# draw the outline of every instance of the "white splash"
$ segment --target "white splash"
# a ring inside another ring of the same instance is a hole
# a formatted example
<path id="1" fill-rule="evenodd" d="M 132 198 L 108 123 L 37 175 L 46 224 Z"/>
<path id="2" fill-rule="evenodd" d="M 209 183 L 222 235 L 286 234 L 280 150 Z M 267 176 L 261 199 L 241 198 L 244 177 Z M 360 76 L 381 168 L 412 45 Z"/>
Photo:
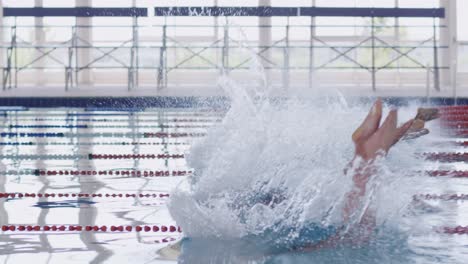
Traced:
<path id="1" fill-rule="evenodd" d="M 353 187 L 350 175 L 344 175 L 344 168 L 353 157 L 354 147 L 350 136 L 367 114 L 370 104 L 360 104 L 344 98 L 337 93 L 318 89 L 304 97 L 304 92 L 289 95 L 274 103 L 270 95 L 275 92 L 265 86 L 263 70 L 257 70 L 253 87 L 242 87 L 226 76 L 220 78 L 220 84 L 231 99 L 231 106 L 222 123 L 212 128 L 207 136 L 194 144 L 188 157 L 189 166 L 193 167 L 196 173 L 186 186 L 180 186 L 173 192 L 169 207 L 170 213 L 188 237 L 209 237 L 238 238 L 259 232 L 278 223 L 298 227 L 312 222 L 324 225 L 346 225 L 342 221 L 343 196 Z M 422 161 L 415 159 L 412 143 L 401 142 L 392 149 L 387 158 L 381 162 L 379 175 L 369 183 L 370 189 L 365 201 L 377 210 L 378 224 L 389 224 L 398 228 L 405 222 L 401 219 L 416 190 L 418 175 L 414 172 L 422 167 Z M 280 193 L 284 201 L 273 206 L 251 202 L 258 193 Z M 416 109 L 399 109 L 403 116 L 413 116 Z M 258 61 L 253 59 L 254 69 L 260 69 Z M 401 118 L 400 123 L 407 120 Z"/>

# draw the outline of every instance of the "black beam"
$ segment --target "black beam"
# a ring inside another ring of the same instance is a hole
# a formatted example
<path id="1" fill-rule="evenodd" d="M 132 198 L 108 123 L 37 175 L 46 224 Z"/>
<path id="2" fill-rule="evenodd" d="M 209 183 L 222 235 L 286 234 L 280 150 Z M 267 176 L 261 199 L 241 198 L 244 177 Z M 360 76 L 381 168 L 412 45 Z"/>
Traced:
<path id="1" fill-rule="evenodd" d="M 262 17 L 279 16 L 311 16 L 315 17 L 319 16 L 328 17 L 416 17 L 434 17 L 445 18 L 445 8 L 352 8 L 318 7 L 155 7 L 155 16 L 258 16 Z"/>
<path id="2" fill-rule="evenodd" d="M 259 16 L 263 17 L 276 16 L 316 16 L 333 17 L 337 16 L 360 17 L 437 17 L 441 18 L 445 17 L 445 10 L 441 8 L 346 8 L 311 7 L 155 7 L 155 16 Z M 45 17 L 49 16 L 54 17 L 60 16 L 77 17 L 110 17 L 114 16 L 119 17 L 148 17 L 148 12 L 147 8 L 105 8 L 78 7 L 74 8 L 4 8 L 4 16 L 22 17 L 26 16 L 35 17 Z"/>
<path id="3" fill-rule="evenodd" d="M 203 97 L 153 96 L 148 97 L 0 97 L 0 106 L 5 106 L 43 107 L 47 108 L 58 107 L 113 108 L 120 108 L 132 111 L 132 109 L 139 108 L 159 107 L 164 108 L 212 108 L 223 109 L 229 106 L 230 100 L 225 97 Z M 416 103 L 420 104 L 427 101 L 425 97 L 409 97 L 384 97 L 383 100 L 391 105 L 400 106 L 414 105 Z M 456 101 L 452 98 L 434 97 L 429 99 L 432 105 L 454 105 Z M 456 102 L 460 105 L 468 105 L 468 98 L 458 98 Z M 369 102 L 373 98 L 365 97 L 356 100 L 355 103 Z M 278 97 L 272 101 L 279 103 L 287 100 L 287 98 Z M 0 110 L 0 117 L 8 115 L 8 110 Z M 305 103 L 309 99 L 304 99 Z"/>
<path id="4" fill-rule="evenodd" d="M 87 7 L 65 8 L 42 8 L 36 7 L 34 8 L 4 8 L 4 16 L 15 17 L 148 17 L 148 8 L 97 8 Z"/>

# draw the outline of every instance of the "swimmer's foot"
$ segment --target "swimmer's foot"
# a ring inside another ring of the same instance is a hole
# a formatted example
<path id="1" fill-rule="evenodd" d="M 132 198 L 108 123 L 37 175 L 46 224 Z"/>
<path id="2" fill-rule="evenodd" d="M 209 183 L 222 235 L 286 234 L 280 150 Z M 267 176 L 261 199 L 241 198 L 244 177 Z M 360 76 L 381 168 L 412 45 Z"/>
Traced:
<path id="1" fill-rule="evenodd" d="M 407 132 L 403 137 L 402 140 L 409 140 L 413 139 L 429 134 L 429 130 L 425 128 L 425 121 L 419 119 L 415 119 L 409 130 Z"/>
<path id="2" fill-rule="evenodd" d="M 422 136 L 429 134 L 431 132 L 428 129 L 424 128 L 417 131 L 410 133 L 405 134 L 402 139 L 403 140 L 410 140 L 421 137 Z"/>
<path id="3" fill-rule="evenodd" d="M 413 123 L 410 128 L 407 132 L 402 139 L 405 140 L 409 140 L 413 139 L 429 134 L 430 131 L 426 128 L 425 127 L 425 122 L 426 122 L 439 118 L 439 113 L 438 109 L 434 108 L 419 108 L 417 114 Z"/>
<path id="4" fill-rule="evenodd" d="M 417 114 L 415 118 L 417 120 L 421 120 L 427 122 L 436 119 L 440 117 L 439 110 L 435 108 L 419 108 Z"/>

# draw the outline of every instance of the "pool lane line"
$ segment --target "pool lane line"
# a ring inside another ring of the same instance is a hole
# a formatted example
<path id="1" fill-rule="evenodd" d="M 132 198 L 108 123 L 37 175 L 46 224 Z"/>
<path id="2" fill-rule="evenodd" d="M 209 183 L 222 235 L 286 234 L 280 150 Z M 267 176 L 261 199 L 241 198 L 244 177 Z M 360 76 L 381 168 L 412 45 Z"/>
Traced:
<path id="1" fill-rule="evenodd" d="M 186 155 L 182 154 L 93 154 L 91 153 L 87 155 L 77 155 L 55 154 L 45 155 L 47 154 L 39 155 L 32 154 L 30 155 L 23 154 L 17 155 L 0 155 L 0 159 L 25 160 L 77 160 L 82 159 L 95 160 L 102 159 L 106 160 L 123 159 L 184 159 Z M 449 162 L 468 162 L 468 152 L 464 153 L 427 153 L 417 154 L 418 156 L 423 158 L 428 161 Z"/>
<path id="2" fill-rule="evenodd" d="M 434 170 L 430 171 L 425 171 L 424 173 L 432 177 L 439 177 L 458 178 L 468 178 L 468 171 L 460 170 L 451 170 L 453 171 L 445 170 Z"/>
<path id="3" fill-rule="evenodd" d="M 25 146 L 29 145 L 27 146 L 36 145 L 33 142 L 0 142 L 0 146 Z"/>
<path id="4" fill-rule="evenodd" d="M 104 176 L 112 176 L 117 175 L 117 176 L 140 177 L 166 177 L 187 176 L 193 174 L 193 171 L 189 170 L 170 171 L 166 170 L 151 171 L 145 170 L 146 171 L 124 170 L 34 170 L 31 175 L 42 176 L 55 176 L 59 175 L 84 176 L 95 176 L 99 175 Z"/>
<path id="5" fill-rule="evenodd" d="M 67 133 L 69 132 L 61 133 L 13 133 L 1 132 L 0 137 L 9 138 L 30 138 L 28 137 L 37 138 L 95 138 L 99 137 L 122 138 L 136 138 L 134 137 L 143 138 L 191 138 L 202 137 L 206 136 L 206 133 L 188 133 L 184 132 L 172 133 L 159 132 L 153 133 L 135 133 L 131 132 L 123 133 L 116 132 L 90 133 Z"/>
<path id="6" fill-rule="evenodd" d="M 188 137 L 204 137 L 208 134 L 206 133 L 174 133 L 158 132 L 154 133 L 146 132 L 148 133 L 143 133 L 143 136 L 146 138 L 169 138 Z"/>
<path id="7" fill-rule="evenodd" d="M 0 126 L 0 128 L 81 128 L 86 129 L 90 127 L 87 125 L 6 125 L 4 126 Z"/>
<path id="8" fill-rule="evenodd" d="M 150 225 L 126 226 L 122 225 L 118 226 L 110 225 L 93 226 L 87 225 L 46 225 L 42 226 L 38 225 L 2 225 L 1 231 L 6 232 L 20 232 L 24 231 L 29 232 L 37 231 L 52 232 L 66 232 L 70 231 L 87 232 L 147 232 L 174 233 L 181 233 L 182 231 L 181 227 L 173 225 Z"/>
<path id="9" fill-rule="evenodd" d="M 33 119 L 29 118 L 16 118 L 12 121 L 29 122 L 36 122 L 38 121 L 45 122 L 93 122 L 112 123 L 123 122 L 128 123 L 129 121 L 133 122 L 144 123 L 152 122 L 153 123 L 194 123 L 212 123 L 221 122 L 222 119 L 172 119 L 165 118 L 161 119 L 141 119 L 137 118 L 133 119 L 74 119 L 52 118 L 37 118 Z M 8 121 L 10 120 L 5 120 Z"/>
<path id="10" fill-rule="evenodd" d="M 67 129 L 74 128 L 86 129 L 105 128 L 169 128 L 176 128 L 174 129 L 183 128 L 195 128 L 204 129 L 212 127 L 208 125 L 150 125 L 6 125 L 4 126 L 0 126 L 0 128 L 8 128 L 13 129 L 11 128 L 22 129 L 28 129 L 47 128 L 45 129 L 54 128 L 63 128 Z"/>
<path id="11" fill-rule="evenodd" d="M 199 112 L 165 111 L 153 111 L 149 110 L 141 112 L 118 112 L 106 111 L 109 113 L 103 113 L 96 112 L 95 114 L 90 112 L 83 111 L 82 109 L 75 109 L 71 108 L 71 110 L 65 110 L 59 111 L 55 109 L 48 111 L 42 111 L 34 109 L 30 109 L 29 111 L 23 111 L 20 113 L 11 113 L 11 116 L 15 116 L 19 117 L 24 116 L 34 116 L 38 115 L 42 117 L 57 116 L 69 116 L 71 117 L 83 115 L 94 115 L 99 116 L 103 114 L 105 115 L 109 115 L 123 116 L 121 115 L 129 116 L 130 113 L 134 116 L 155 116 L 180 117 L 220 117 L 224 116 L 228 112 Z M 7 113 L 9 112 L 1 111 L 0 109 L 0 113 Z"/>
<path id="12" fill-rule="evenodd" d="M 165 177 L 188 176 L 193 174 L 192 170 L 117 170 L 59 170 L 37 169 L 31 169 L 29 170 L 18 170 L 0 171 L 0 175 L 23 175 L 46 176 L 116 176 L 139 177 Z M 463 178 L 468 178 L 468 170 L 464 171 L 464 170 L 429 170 L 427 171 L 420 171 L 414 173 L 423 173 L 429 176 L 434 177 Z"/>
<path id="13" fill-rule="evenodd" d="M 143 118 L 137 119 L 138 118 L 130 119 L 110 119 L 106 118 L 102 119 L 86 119 L 56 118 L 15 118 L 11 120 L 25 122 L 45 121 L 58 122 L 110 122 L 108 123 L 117 122 L 140 122 L 138 123 L 147 122 L 151 122 L 158 123 L 156 122 L 165 123 L 211 123 L 220 122 L 223 120 L 219 118 L 208 119 L 206 118 L 204 119 L 182 118 L 171 118 L 149 119 L 141 119 Z"/>
<path id="14" fill-rule="evenodd" d="M 433 145 L 436 146 L 445 146 L 464 147 L 468 147 L 468 141 L 441 141 L 437 142 L 434 142 Z"/>
<path id="15" fill-rule="evenodd" d="M 188 146 L 192 144 L 185 142 L 76 142 L 72 143 L 66 142 L 0 142 L 0 146 L 35 146 L 39 145 L 44 146 L 50 145 L 53 146 L 58 145 L 69 146 L 88 145 L 92 146 L 97 145 L 121 145 L 125 146 L 126 145 L 130 146 L 141 145 L 184 145 Z"/>
<path id="16" fill-rule="evenodd" d="M 186 155 L 182 154 L 130 154 L 89 154 L 88 157 L 89 160 L 98 159 L 184 159 Z"/>
<path id="17" fill-rule="evenodd" d="M 468 154 L 467 152 L 459 153 L 445 153 L 441 152 L 435 153 L 437 152 L 431 153 L 427 152 L 427 153 L 418 154 L 418 156 L 420 156 L 429 161 L 448 162 L 468 162 Z"/>
<path id="18" fill-rule="evenodd" d="M 463 201 L 468 200 L 468 194 L 416 194 L 418 195 L 414 195 L 413 198 L 415 200 L 431 200 L 450 201 Z"/>
<path id="19" fill-rule="evenodd" d="M 33 169 L 29 169 L 25 170 L 16 170 L 0 171 L 0 175 L 7 175 L 16 176 L 21 175 L 28 176 L 125 176 L 125 178 L 134 177 L 170 177 L 189 176 L 193 174 L 193 171 L 189 170 L 171 170 L 173 171 L 165 170 L 102 170 L 55 170 Z"/>
<path id="20" fill-rule="evenodd" d="M 0 159 L 25 160 L 73 160 L 86 159 L 90 160 L 101 159 L 183 159 L 185 158 L 184 154 L 99 154 L 77 155 L 63 155 L 59 154 L 43 155 L 37 155 L 31 154 L 33 155 L 0 155 Z"/>
<path id="21" fill-rule="evenodd" d="M 0 198 L 8 199 L 13 198 L 17 199 L 26 198 L 37 198 L 35 197 L 42 198 L 42 197 L 49 198 L 66 198 L 70 197 L 75 198 L 75 197 L 82 198 L 163 198 L 171 196 L 167 193 L 148 193 L 144 194 L 142 193 L 138 194 L 132 193 L 124 193 L 126 194 L 118 193 L 91 193 L 93 194 L 85 193 L 31 193 L 14 192 L 10 193 L 0 193 Z"/>
<path id="22" fill-rule="evenodd" d="M 136 116 L 154 116 L 159 115 L 164 116 L 187 117 L 191 117 L 195 116 L 200 117 L 223 116 L 228 112 L 201 112 L 193 111 L 195 112 L 173 111 L 161 111 L 155 110 L 153 111 L 149 110 L 141 112 L 127 112 L 107 111 L 97 112 L 99 111 L 91 112 L 87 112 L 82 109 L 76 108 L 69 108 L 69 110 L 59 110 L 52 108 L 52 110 L 44 111 L 33 109 L 28 110 L 30 111 L 24 111 L 12 113 L 11 112 L 12 116 L 33 116 L 37 115 L 42 116 L 72 116 L 70 117 L 79 116 L 127 116 L 131 115 Z M 8 112 L 0 110 L 0 113 L 8 113 Z"/>
<path id="23" fill-rule="evenodd" d="M 164 233 L 182 233 L 182 229 L 180 226 L 172 225 L 140 225 L 136 226 L 122 225 L 102 225 L 100 226 L 94 225 L 22 225 L 1 225 L 1 231 L 5 233 L 22 232 L 97 232 L 101 233 L 110 232 L 141 232 Z M 468 226 L 462 226 L 460 225 L 455 227 L 437 227 L 433 229 L 437 232 L 452 235 L 463 235 L 468 234 Z M 158 241 L 166 242 L 175 241 L 175 239 L 166 238 Z"/>
<path id="24" fill-rule="evenodd" d="M 10 146 L 15 146 L 19 145 L 24 146 L 30 145 L 29 146 L 41 145 L 45 146 L 49 145 L 53 146 L 58 145 L 68 146 L 83 145 L 133 145 L 131 146 L 138 145 L 181 145 L 190 146 L 191 144 L 187 142 L 78 142 L 74 143 L 64 142 L 0 142 L 0 146 L 4 145 L 7 146 L 12 145 Z M 468 141 L 449 141 L 447 142 L 439 142 L 434 144 L 438 146 L 440 145 L 447 146 L 455 146 L 468 147 Z"/>
<path id="25" fill-rule="evenodd" d="M 458 235 L 468 234 L 468 226 L 464 226 L 458 225 L 460 226 L 452 227 L 445 227 L 437 228 L 436 230 L 441 233 L 449 234 L 453 235 L 457 234 Z"/>
<path id="26" fill-rule="evenodd" d="M 13 137 L 42 137 L 46 138 L 53 137 L 65 137 L 65 134 L 63 133 L 32 133 L 28 132 L 18 133 L 5 132 L 1 132 L 0 135 L 0 137 L 12 138 Z"/>

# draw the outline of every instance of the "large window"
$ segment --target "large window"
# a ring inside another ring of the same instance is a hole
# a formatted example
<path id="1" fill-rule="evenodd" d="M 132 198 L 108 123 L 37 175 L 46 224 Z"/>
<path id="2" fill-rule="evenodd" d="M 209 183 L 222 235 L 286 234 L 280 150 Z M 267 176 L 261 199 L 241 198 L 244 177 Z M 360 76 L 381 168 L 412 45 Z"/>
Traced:
<path id="1" fill-rule="evenodd" d="M 457 30 L 458 40 L 463 41 L 467 41 L 468 43 L 468 27 L 465 25 L 468 25 L 468 18 L 467 14 L 468 10 L 468 1 L 466 0 L 457 0 Z"/>

